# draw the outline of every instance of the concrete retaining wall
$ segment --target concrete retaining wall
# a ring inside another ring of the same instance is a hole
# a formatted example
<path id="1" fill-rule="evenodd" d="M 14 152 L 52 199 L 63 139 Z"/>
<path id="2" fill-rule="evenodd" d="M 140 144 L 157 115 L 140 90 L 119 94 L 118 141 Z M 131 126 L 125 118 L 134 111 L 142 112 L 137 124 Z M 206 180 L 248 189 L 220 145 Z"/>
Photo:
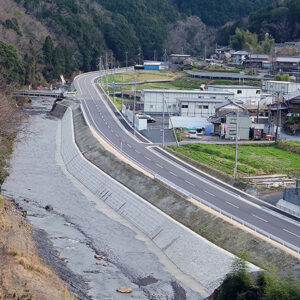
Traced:
<path id="1" fill-rule="evenodd" d="M 107 203 L 113 209 L 133 224 L 154 242 L 169 258 L 178 268 L 195 279 L 210 293 L 216 288 L 224 277 L 230 270 L 234 256 L 228 252 L 216 246 L 174 220 L 158 209 L 116 181 L 91 163 L 83 157 L 75 143 L 74 138 L 72 112 L 69 108 L 62 119 L 62 130 L 61 153 L 68 171 L 100 199 Z"/>

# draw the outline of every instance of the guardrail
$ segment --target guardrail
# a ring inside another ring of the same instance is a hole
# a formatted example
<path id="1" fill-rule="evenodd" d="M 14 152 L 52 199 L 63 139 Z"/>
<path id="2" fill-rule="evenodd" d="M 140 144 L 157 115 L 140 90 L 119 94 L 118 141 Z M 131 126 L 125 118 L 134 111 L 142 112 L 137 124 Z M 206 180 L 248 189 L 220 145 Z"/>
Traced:
<path id="1" fill-rule="evenodd" d="M 127 154 L 122 150 L 121 144 L 121 142 L 119 147 L 115 145 L 104 135 L 100 133 L 99 133 L 101 137 L 106 143 L 116 151 L 119 152 L 119 153 L 130 161 L 131 161 L 138 166 L 138 167 L 152 175 L 155 176 L 155 173 L 151 170 L 141 164 L 133 158 Z M 87 115 L 86 111 L 84 107 L 81 102 L 80 107 L 83 113 L 84 118 L 88 126 L 92 126 L 97 132 L 97 129 L 92 125 L 87 116 Z"/>
<path id="2" fill-rule="evenodd" d="M 300 254 L 300 248 L 296 247 L 296 246 L 281 239 L 245 221 L 225 211 L 205 200 L 199 197 L 192 194 L 180 187 L 159 175 L 157 173 L 154 178 L 159 181 L 163 184 L 178 192 L 183 195 L 194 199 L 210 208 L 223 215 L 249 228 L 250 229 L 254 230 L 254 231 L 263 235 L 271 240 L 272 240 L 294 251 L 298 254 Z"/>
<path id="3" fill-rule="evenodd" d="M 18 90 L 20 91 L 15 91 L 13 94 L 16 96 L 22 96 L 39 97 L 55 97 L 53 98 L 63 97 L 63 93 L 61 92 L 60 92 L 42 91 L 37 90 L 36 91 L 24 90 Z"/>
<path id="4" fill-rule="evenodd" d="M 259 228 L 254 225 L 243 220 L 225 211 L 205 200 L 195 195 L 194 195 L 170 181 L 159 175 L 155 173 L 141 164 L 133 158 L 122 151 L 121 147 L 122 146 L 118 147 L 113 144 L 103 135 L 100 136 L 115 150 L 134 163 L 139 167 L 155 177 L 155 179 L 164 185 L 170 188 L 183 196 L 188 198 L 192 198 L 219 213 L 239 223 L 244 226 L 245 226 L 254 231 L 292 250 L 298 254 L 300 254 L 300 248 L 273 235 Z M 87 124 L 91 125 L 87 117 L 85 109 L 81 103 L 81 108 L 85 119 Z M 104 90 L 105 95 L 107 95 Z"/>

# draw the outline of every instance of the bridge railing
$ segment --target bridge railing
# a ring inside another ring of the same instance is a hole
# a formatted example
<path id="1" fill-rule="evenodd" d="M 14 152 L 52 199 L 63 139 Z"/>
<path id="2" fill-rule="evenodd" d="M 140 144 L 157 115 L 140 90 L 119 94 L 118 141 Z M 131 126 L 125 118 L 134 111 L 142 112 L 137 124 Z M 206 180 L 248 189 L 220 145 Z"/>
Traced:
<path id="1" fill-rule="evenodd" d="M 53 97 L 57 98 L 59 97 L 63 97 L 63 93 L 61 92 L 57 92 L 42 90 L 41 91 L 37 90 L 19 90 L 12 93 L 16 96 L 20 96 L 37 97 Z"/>

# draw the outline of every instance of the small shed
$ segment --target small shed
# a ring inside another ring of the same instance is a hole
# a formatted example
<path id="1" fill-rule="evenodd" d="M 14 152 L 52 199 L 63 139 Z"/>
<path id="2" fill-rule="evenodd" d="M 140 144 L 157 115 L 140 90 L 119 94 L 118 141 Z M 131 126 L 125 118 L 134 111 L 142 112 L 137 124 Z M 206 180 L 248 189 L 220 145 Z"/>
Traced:
<path id="1" fill-rule="evenodd" d="M 144 62 L 144 70 L 160 70 L 161 68 L 162 63 L 160 62 Z"/>

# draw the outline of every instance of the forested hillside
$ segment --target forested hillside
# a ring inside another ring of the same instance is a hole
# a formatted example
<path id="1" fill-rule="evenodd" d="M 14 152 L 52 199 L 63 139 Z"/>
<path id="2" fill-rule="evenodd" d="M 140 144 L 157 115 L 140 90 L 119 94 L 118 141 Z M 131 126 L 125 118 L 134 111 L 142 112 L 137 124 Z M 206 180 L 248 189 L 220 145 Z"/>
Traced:
<path id="1" fill-rule="evenodd" d="M 230 40 L 230 36 L 235 33 L 236 28 L 247 29 L 253 33 L 257 34 L 260 40 L 264 39 L 266 32 L 278 43 L 300 39 L 300 0 L 279 0 L 274 2 L 266 8 L 264 8 L 250 14 L 248 18 L 242 20 L 242 19 L 229 26 L 226 26 L 219 30 L 217 39 L 220 44 L 227 44 Z"/>
<path id="2" fill-rule="evenodd" d="M 16 81 L 22 84 L 33 84 L 45 81 L 50 82 L 57 79 L 61 73 L 70 78 L 74 72 L 80 70 L 84 72 L 97 69 L 99 56 L 104 56 L 107 51 L 112 51 L 116 59 L 115 65 L 124 65 L 127 56 L 129 65 L 137 61 L 139 52 L 140 58 L 153 59 L 155 53 L 157 58 L 161 58 L 165 48 L 169 53 L 182 51 L 197 55 L 204 55 L 204 48 L 214 47 L 216 26 L 222 25 L 226 22 L 235 20 L 269 4 L 272 0 L 242 0 L 236 1 L 204 0 L 67 0 L 0 0 L 0 41 L 4 42 L 0 46 L 1 56 L 0 67 L 4 76 L 8 82 Z M 272 30 L 282 35 L 283 30 L 277 30 L 288 22 L 295 28 L 298 16 L 297 12 L 299 0 L 291 0 L 296 7 L 289 7 L 282 9 L 274 16 L 271 9 L 260 11 L 249 18 L 249 28 L 256 31 L 260 30 L 259 34 Z M 223 41 L 227 43 L 232 30 L 234 34 L 235 28 L 227 27 L 222 34 Z M 274 17 L 280 26 L 272 28 Z M 294 37 L 292 33 L 299 29 L 291 31 L 290 27 L 287 36 Z M 265 17 L 267 21 L 260 29 L 260 24 Z M 7 70 L 20 70 L 16 72 L 7 72 Z M 280 24 L 279 17 L 285 16 Z M 6 63 L 12 61 L 13 66 Z"/>
<path id="3" fill-rule="evenodd" d="M 267 6 L 272 3 L 272 0 L 210 0 L 172 0 L 176 4 L 180 11 L 188 15 L 196 15 L 200 17 L 205 24 L 213 26 L 220 26 L 224 24 L 229 21 L 233 21 L 239 19 L 239 18 L 248 16 L 250 13 Z"/>

